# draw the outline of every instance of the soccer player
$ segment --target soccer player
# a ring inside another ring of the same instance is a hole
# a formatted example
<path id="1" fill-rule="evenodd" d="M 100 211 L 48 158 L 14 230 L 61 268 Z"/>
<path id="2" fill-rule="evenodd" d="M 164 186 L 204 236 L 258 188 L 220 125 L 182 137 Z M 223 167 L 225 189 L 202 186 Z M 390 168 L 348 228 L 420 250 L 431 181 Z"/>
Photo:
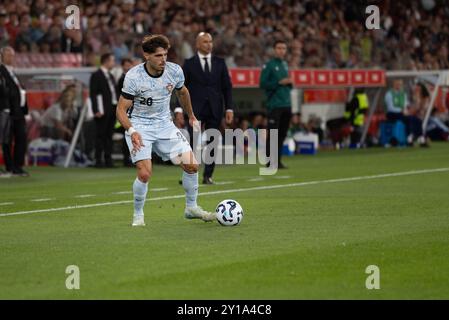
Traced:
<path id="1" fill-rule="evenodd" d="M 167 62 L 167 53 L 170 46 L 169 40 L 164 35 L 151 35 L 144 37 L 142 44 L 143 54 L 146 61 L 130 69 L 126 75 L 117 109 L 117 118 L 126 131 L 125 136 L 131 154 L 131 158 L 137 169 L 137 177 L 133 183 L 134 205 L 134 213 L 132 226 L 145 226 L 143 209 L 148 188 L 148 182 L 152 173 L 151 154 L 153 150 L 165 160 L 170 160 L 175 164 L 179 164 L 183 171 L 182 184 L 185 190 L 186 196 L 185 219 L 201 219 L 205 221 L 215 221 L 215 213 L 207 212 L 197 205 L 198 185 L 198 165 L 189 143 L 172 121 L 169 106 L 172 92 L 175 92 L 180 103 L 188 115 L 190 125 L 198 129 L 198 122 L 193 112 L 189 92 L 184 85 L 184 75 L 181 67 L 175 63 Z"/>

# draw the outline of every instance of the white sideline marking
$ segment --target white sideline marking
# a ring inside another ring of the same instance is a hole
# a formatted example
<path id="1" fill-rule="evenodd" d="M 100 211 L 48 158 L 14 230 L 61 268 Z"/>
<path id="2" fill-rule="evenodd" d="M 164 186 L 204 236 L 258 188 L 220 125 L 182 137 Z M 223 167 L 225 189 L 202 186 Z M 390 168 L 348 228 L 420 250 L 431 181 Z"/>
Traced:
<path id="1" fill-rule="evenodd" d="M 113 192 L 112 194 L 118 195 L 131 194 L 134 192 L 132 191 L 122 191 L 120 192 Z M 151 192 L 152 191 L 158 192 L 159 191 L 165 191 L 169 189 L 170 188 L 156 188 L 148 190 Z"/>
<path id="2" fill-rule="evenodd" d="M 125 194 L 130 194 L 134 192 L 131 191 L 123 191 L 119 192 L 113 192 L 112 194 L 120 195 Z"/>
<path id="3" fill-rule="evenodd" d="M 288 179 L 292 177 L 290 176 L 276 176 L 273 178 L 278 179 Z"/>
<path id="4" fill-rule="evenodd" d="M 236 183 L 233 181 L 222 181 L 220 182 L 214 182 L 213 186 L 214 185 L 224 185 Z M 209 187 L 210 185 L 203 184 L 199 184 L 199 187 Z"/>
<path id="5" fill-rule="evenodd" d="M 225 185 L 234 183 L 234 181 L 224 181 L 220 182 L 215 182 L 215 185 Z"/>
<path id="6" fill-rule="evenodd" d="M 261 177 L 257 178 L 248 179 L 247 181 L 252 182 L 257 182 L 262 181 L 265 179 Z"/>
<path id="7" fill-rule="evenodd" d="M 44 202 L 48 201 L 55 200 L 54 198 L 42 198 L 38 199 L 33 199 L 29 201 L 36 202 Z"/>
<path id="8" fill-rule="evenodd" d="M 0 203 L 0 206 L 5 206 L 15 204 L 12 202 L 2 202 L 4 203 Z"/>
<path id="9" fill-rule="evenodd" d="M 83 195 L 78 195 L 74 197 L 76 198 L 86 198 L 93 197 L 96 195 L 90 194 L 87 194 Z"/>
<path id="10" fill-rule="evenodd" d="M 199 196 L 220 194 L 260 190 L 265 190 L 313 185 L 333 183 L 367 180 L 386 178 L 393 177 L 424 174 L 430 173 L 445 172 L 449 171 L 449 168 L 438 168 L 436 169 L 429 169 L 392 173 L 364 176 L 355 177 L 313 181 L 297 183 L 292 183 L 280 185 L 262 186 L 237 189 L 221 190 L 198 193 Z M 124 201 L 120 201 L 71 206 L 27 211 L 22 211 L 7 213 L 1 213 L 0 217 L 46 212 L 63 211 L 74 209 L 79 209 L 115 205 L 132 203 L 134 200 L 126 200 Z M 146 201 L 154 201 L 184 198 L 184 194 L 178 195 L 150 198 Z"/>
<path id="11" fill-rule="evenodd" d="M 168 188 L 154 188 L 152 189 L 151 187 L 149 191 L 151 192 L 152 191 L 158 192 L 159 191 L 165 191 L 170 189 Z"/>

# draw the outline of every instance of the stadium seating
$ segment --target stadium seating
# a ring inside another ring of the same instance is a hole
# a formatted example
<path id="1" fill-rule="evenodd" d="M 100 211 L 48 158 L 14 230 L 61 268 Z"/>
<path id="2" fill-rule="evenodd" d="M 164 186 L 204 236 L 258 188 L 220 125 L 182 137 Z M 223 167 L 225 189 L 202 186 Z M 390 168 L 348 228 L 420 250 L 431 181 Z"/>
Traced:
<path id="1" fill-rule="evenodd" d="M 18 53 L 16 56 L 16 67 L 21 68 L 50 68 L 54 67 L 67 68 L 74 68 L 82 66 L 82 54 L 66 53 L 56 53 L 52 54 L 48 53 Z"/>

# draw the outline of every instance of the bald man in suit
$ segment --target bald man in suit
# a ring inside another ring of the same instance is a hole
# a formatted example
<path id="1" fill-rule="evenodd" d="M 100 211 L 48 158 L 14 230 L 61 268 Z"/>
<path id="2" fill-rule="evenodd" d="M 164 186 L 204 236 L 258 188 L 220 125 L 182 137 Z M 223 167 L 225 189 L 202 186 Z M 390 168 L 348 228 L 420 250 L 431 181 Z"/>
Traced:
<path id="1" fill-rule="evenodd" d="M 213 44 L 212 36 L 208 33 L 202 32 L 197 35 L 196 42 L 197 54 L 185 61 L 183 68 L 185 76 L 185 84 L 190 93 L 194 113 L 199 121 L 205 125 L 205 129 L 219 129 L 225 111 L 225 119 L 227 124 L 232 124 L 233 118 L 232 85 L 228 70 L 226 65 L 224 59 L 217 57 L 212 54 Z M 203 175 L 203 184 L 213 184 L 212 176 L 215 168 L 215 161 L 211 164 L 206 164 Z M 192 128 L 188 129 L 192 140 Z M 208 143 L 212 143 L 213 139 L 208 139 Z M 214 158 L 216 154 L 211 154 Z"/>

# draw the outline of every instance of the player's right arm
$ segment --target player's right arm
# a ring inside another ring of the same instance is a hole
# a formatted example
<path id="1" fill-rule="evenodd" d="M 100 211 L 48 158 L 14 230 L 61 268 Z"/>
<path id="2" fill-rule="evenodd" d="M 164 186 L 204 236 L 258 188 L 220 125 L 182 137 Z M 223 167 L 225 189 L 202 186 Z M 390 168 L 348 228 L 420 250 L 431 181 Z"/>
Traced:
<path id="1" fill-rule="evenodd" d="M 133 100 L 129 100 L 122 96 L 121 95 L 117 106 L 116 115 L 117 119 L 123 127 L 131 137 L 132 142 L 134 151 L 139 151 L 142 146 L 144 146 L 141 135 L 133 128 L 127 114 L 128 109 L 133 105 Z"/>
<path id="2" fill-rule="evenodd" d="M 135 97 L 139 95 L 138 86 L 136 82 L 136 75 L 137 74 L 133 73 L 134 68 L 127 72 L 123 84 L 121 95 L 119 99 L 117 107 L 116 114 L 117 119 L 130 137 L 133 145 L 133 151 L 135 152 L 140 150 L 143 145 L 143 141 L 141 135 L 133 128 L 130 120 L 127 113 L 128 109 L 132 107 Z"/>

